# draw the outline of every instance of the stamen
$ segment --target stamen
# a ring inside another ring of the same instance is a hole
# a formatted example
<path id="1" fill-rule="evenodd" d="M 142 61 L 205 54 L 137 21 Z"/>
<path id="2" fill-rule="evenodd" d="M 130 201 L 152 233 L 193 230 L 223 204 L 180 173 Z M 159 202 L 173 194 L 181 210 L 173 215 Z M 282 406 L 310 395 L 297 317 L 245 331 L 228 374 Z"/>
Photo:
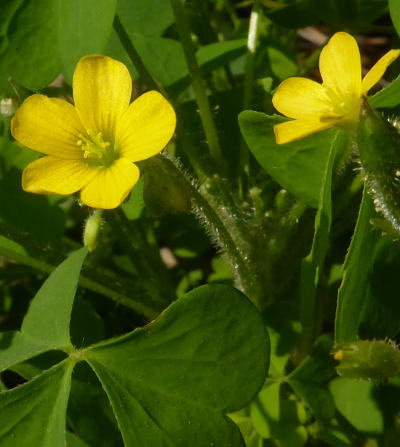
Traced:
<path id="1" fill-rule="evenodd" d="M 109 141 L 104 141 L 102 132 L 98 132 L 96 135 L 92 130 L 88 130 L 86 135 L 80 134 L 76 144 L 83 152 L 83 158 L 93 163 L 100 165 L 106 166 L 110 166 L 117 157 L 117 153 L 114 148 Z"/>

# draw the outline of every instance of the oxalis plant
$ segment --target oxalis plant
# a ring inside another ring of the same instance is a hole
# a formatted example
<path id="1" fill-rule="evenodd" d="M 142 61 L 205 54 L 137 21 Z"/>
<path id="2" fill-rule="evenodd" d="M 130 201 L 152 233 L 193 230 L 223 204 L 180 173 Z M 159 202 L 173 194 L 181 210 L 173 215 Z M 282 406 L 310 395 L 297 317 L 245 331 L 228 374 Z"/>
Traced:
<path id="1" fill-rule="evenodd" d="M 0 264 L 0 447 L 242 447 L 397 447 L 400 443 L 400 355 L 397 343 L 400 332 L 399 274 L 400 270 L 400 77 L 400 0 L 248 0 L 2 0 L 0 7 Z"/>

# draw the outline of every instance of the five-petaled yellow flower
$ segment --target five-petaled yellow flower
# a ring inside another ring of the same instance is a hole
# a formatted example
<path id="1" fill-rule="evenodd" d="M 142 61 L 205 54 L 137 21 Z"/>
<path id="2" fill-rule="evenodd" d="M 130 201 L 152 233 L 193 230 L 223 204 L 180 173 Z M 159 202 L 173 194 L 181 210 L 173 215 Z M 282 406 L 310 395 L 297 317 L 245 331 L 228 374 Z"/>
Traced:
<path id="1" fill-rule="evenodd" d="M 338 32 L 332 36 L 328 43 L 322 50 L 319 60 L 320 73 L 323 81 L 322 85 L 309 79 L 298 77 L 289 78 L 281 83 L 273 97 L 273 105 L 281 114 L 294 119 L 274 126 L 276 140 L 278 144 L 287 143 L 307 136 L 315 132 L 335 126 L 348 126 L 357 123 L 362 97 L 380 80 L 386 69 L 400 54 L 400 50 L 391 50 L 380 59 L 370 70 L 362 80 L 361 60 L 358 46 L 356 40 L 346 32 Z"/>
<path id="2" fill-rule="evenodd" d="M 175 130 L 176 118 L 174 110 L 161 94 L 155 91 L 150 91 L 140 96 L 131 104 L 132 79 L 125 65 L 108 57 L 92 54 L 81 59 L 76 68 L 73 79 L 73 92 L 75 107 L 66 101 L 37 94 L 28 97 L 12 119 L 11 128 L 14 138 L 29 148 L 47 155 L 29 164 L 23 172 L 22 185 L 25 191 L 36 193 L 53 193 L 65 195 L 81 190 L 80 196 L 83 203 L 93 208 L 110 209 L 119 206 L 139 179 L 139 168 L 133 163 L 148 158 L 158 153 L 167 145 Z"/>

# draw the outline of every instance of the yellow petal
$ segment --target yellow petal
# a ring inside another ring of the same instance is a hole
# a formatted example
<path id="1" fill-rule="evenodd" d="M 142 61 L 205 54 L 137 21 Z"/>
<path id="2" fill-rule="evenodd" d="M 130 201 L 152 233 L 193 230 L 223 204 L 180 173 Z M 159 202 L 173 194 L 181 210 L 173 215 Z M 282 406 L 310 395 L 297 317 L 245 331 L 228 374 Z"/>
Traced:
<path id="1" fill-rule="evenodd" d="M 146 159 L 160 152 L 167 144 L 171 138 L 174 132 L 176 124 L 176 116 L 174 110 L 167 100 L 157 91 L 149 91 L 140 96 L 130 105 L 128 110 L 123 116 L 117 126 L 116 145 L 122 156 L 132 161 L 137 161 Z"/>
<path id="2" fill-rule="evenodd" d="M 387 68 L 400 54 L 400 50 L 391 50 L 377 61 L 375 65 L 371 68 L 362 81 L 362 94 L 364 95 L 380 80 Z"/>
<path id="3" fill-rule="evenodd" d="M 318 119 L 319 116 L 328 114 L 332 115 L 334 111 L 325 90 L 322 85 L 314 81 L 305 78 L 297 77 L 293 77 L 287 79 L 280 84 L 272 99 L 274 107 L 281 113 L 286 116 L 293 118 L 313 118 Z"/>
<path id="4" fill-rule="evenodd" d="M 12 120 L 11 125 L 11 131 L 14 138 L 26 147 L 45 154 L 52 155 L 65 159 L 77 159 L 82 157 L 82 152 L 76 144 L 80 134 L 84 131 L 75 109 L 72 105 L 67 102 L 57 98 L 49 98 L 43 95 L 36 94 L 27 98 L 18 110 Z"/>
<path id="5" fill-rule="evenodd" d="M 332 36 L 328 43 L 322 50 L 319 61 L 320 72 L 323 80 L 323 86 L 327 88 L 332 99 L 338 106 L 338 108 L 342 108 L 349 104 L 349 107 L 358 100 L 361 94 L 361 62 L 359 50 L 356 40 L 350 35 L 344 32 L 338 32 Z"/>
<path id="6" fill-rule="evenodd" d="M 116 123 L 121 116 L 128 108 L 131 96 L 132 82 L 129 72 L 125 65 L 108 57 L 99 55 L 93 55 L 82 58 L 79 62 L 73 75 L 73 92 L 75 105 L 82 122 L 86 129 L 95 133 L 101 132 L 105 138 L 113 140 Z"/>
<path id="7" fill-rule="evenodd" d="M 296 120 L 291 121 L 287 121 L 274 126 L 274 131 L 277 144 L 282 144 L 291 142 L 302 138 L 317 132 L 334 126 L 335 121 L 326 122 L 316 121 Z"/>
<path id="8" fill-rule="evenodd" d="M 22 179 L 22 186 L 25 191 L 36 193 L 41 193 L 70 194 L 79 190 L 85 185 L 90 182 L 96 174 L 96 169 L 88 167 L 86 163 L 76 160 L 65 160 L 50 156 L 46 156 L 31 163 L 24 169 Z"/>
<path id="9" fill-rule="evenodd" d="M 89 184 L 82 189 L 81 194 L 81 199 L 83 203 L 93 208 L 110 209 L 118 207 L 127 196 L 132 188 L 139 178 L 139 171 L 138 167 L 125 158 L 120 158 L 113 163 L 109 168 L 100 169 L 97 174 Z"/>

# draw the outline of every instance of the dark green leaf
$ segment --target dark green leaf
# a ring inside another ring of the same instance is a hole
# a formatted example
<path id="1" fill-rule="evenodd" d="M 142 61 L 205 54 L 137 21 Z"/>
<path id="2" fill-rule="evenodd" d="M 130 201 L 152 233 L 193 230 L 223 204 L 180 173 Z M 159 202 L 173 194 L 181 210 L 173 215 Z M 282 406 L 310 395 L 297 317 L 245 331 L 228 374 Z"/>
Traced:
<path id="1" fill-rule="evenodd" d="M 0 447 L 30 447 L 35 446 L 46 447 L 65 446 L 65 428 L 66 410 L 70 388 L 71 375 L 74 364 L 67 360 L 46 371 L 31 381 L 11 390 L 0 393 Z"/>
<path id="2" fill-rule="evenodd" d="M 81 362 L 76 365 L 73 373 L 71 386 L 71 390 L 67 413 L 69 425 L 77 435 L 89 445 L 94 447 L 120 447 L 123 445 L 122 438 L 120 433 L 108 399 L 101 385 L 96 376 L 89 366 L 85 362 Z"/>
<path id="3" fill-rule="evenodd" d="M 315 313 L 315 297 L 320 275 L 324 264 L 325 258 L 328 248 L 329 236 L 332 220 L 332 203 L 331 196 L 332 174 L 334 167 L 335 157 L 337 153 L 342 152 L 341 146 L 347 145 L 347 139 L 345 135 L 337 133 L 331 144 L 330 155 L 321 174 L 324 182 L 322 187 L 318 210 L 315 220 L 315 226 L 313 242 L 311 251 L 307 257 L 302 261 L 301 278 L 300 305 L 300 320 L 303 325 L 304 331 L 309 331 L 313 332 Z"/>
<path id="4" fill-rule="evenodd" d="M 317 418 L 328 421 L 334 416 L 335 406 L 331 395 L 327 387 L 328 381 L 335 375 L 334 362 L 331 353 L 333 344 L 328 335 L 320 338 L 310 356 L 305 359 L 288 377 L 288 381 L 293 388 L 303 401 L 309 405 L 311 411 Z"/>
<path id="5" fill-rule="evenodd" d="M 170 444 L 173 439 L 176 446 L 200 445 L 228 446 L 243 446 L 237 427 L 224 417 L 223 413 L 237 410 L 247 404 L 260 388 L 264 380 L 268 363 L 268 339 L 260 316 L 252 304 L 239 291 L 223 285 L 207 285 L 194 290 L 175 302 L 153 323 L 121 338 L 90 349 L 86 354 L 89 363 L 95 371 L 110 399 L 122 433 L 126 446 L 138 445 L 156 447 Z"/>
<path id="6" fill-rule="evenodd" d="M 65 216 L 63 211 L 56 205 L 51 203 L 47 197 L 30 194 L 23 191 L 21 185 L 21 171 L 13 167 L 6 172 L 6 173 L 0 181 L 0 221 L 24 233 L 28 233 L 38 241 L 45 244 L 50 244 L 54 245 L 60 242 L 64 232 L 64 226 Z"/>
<path id="7" fill-rule="evenodd" d="M 383 339 L 387 337 L 395 338 L 400 331 L 400 302 L 398 298 L 398 274 L 400 267 L 400 253 L 398 243 L 393 243 L 392 237 L 381 237 L 372 255 L 373 261 L 372 269 L 369 276 L 368 287 L 364 298 L 365 302 L 361 319 L 359 331 L 359 337 L 364 338 L 372 339 L 374 338 Z"/>
<path id="8" fill-rule="evenodd" d="M 55 79 L 61 71 L 61 62 L 58 51 L 57 26 L 57 3 L 53 0 L 27 0 L 23 1 L 16 0 L 6 9 L 7 21 L 3 24 L 2 42 L 0 54 L 0 91 L 10 76 L 18 83 L 32 90 L 37 90 L 43 88 Z"/>
<path id="9" fill-rule="evenodd" d="M 366 184 L 367 190 L 372 196 L 375 207 L 392 225 L 395 230 L 400 233 L 400 156 L 399 148 L 400 140 L 399 135 L 395 129 L 387 123 L 365 103 L 361 113 L 358 132 L 358 145 L 361 163 L 366 175 Z"/>
<path id="10" fill-rule="evenodd" d="M 337 343 L 356 340 L 361 320 L 368 283 L 368 278 L 372 270 L 373 264 L 373 254 L 380 237 L 379 232 L 373 230 L 369 220 L 375 216 L 372 201 L 365 190 L 355 230 L 344 264 L 344 271 L 343 280 L 339 290 L 336 314 L 335 327 L 335 340 Z"/>
<path id="11" fill-rule="evenodd" d="M 400 2 L 397 0 L 389 0 L 389 9 L 391 18 L 394 26 L 398 34 L 400 35 Z"/>
<path id="12" fill-rule="evenodd" d="M 317 208 L 320 201 L 324 180 L 320 172 L 324 172 L 329 155 L 329 149 L 335 130 L 324 131 L 298 141 L 282 145 L 276 144 L 272 126 L 287 120 L 279 116 L 268 116 L 262 113 L 251 111 L 244 111 L 239 116 L 239 122 L 241 131 L 249 148 L 260 164 L 280 185 L 312 207 Z"/>

